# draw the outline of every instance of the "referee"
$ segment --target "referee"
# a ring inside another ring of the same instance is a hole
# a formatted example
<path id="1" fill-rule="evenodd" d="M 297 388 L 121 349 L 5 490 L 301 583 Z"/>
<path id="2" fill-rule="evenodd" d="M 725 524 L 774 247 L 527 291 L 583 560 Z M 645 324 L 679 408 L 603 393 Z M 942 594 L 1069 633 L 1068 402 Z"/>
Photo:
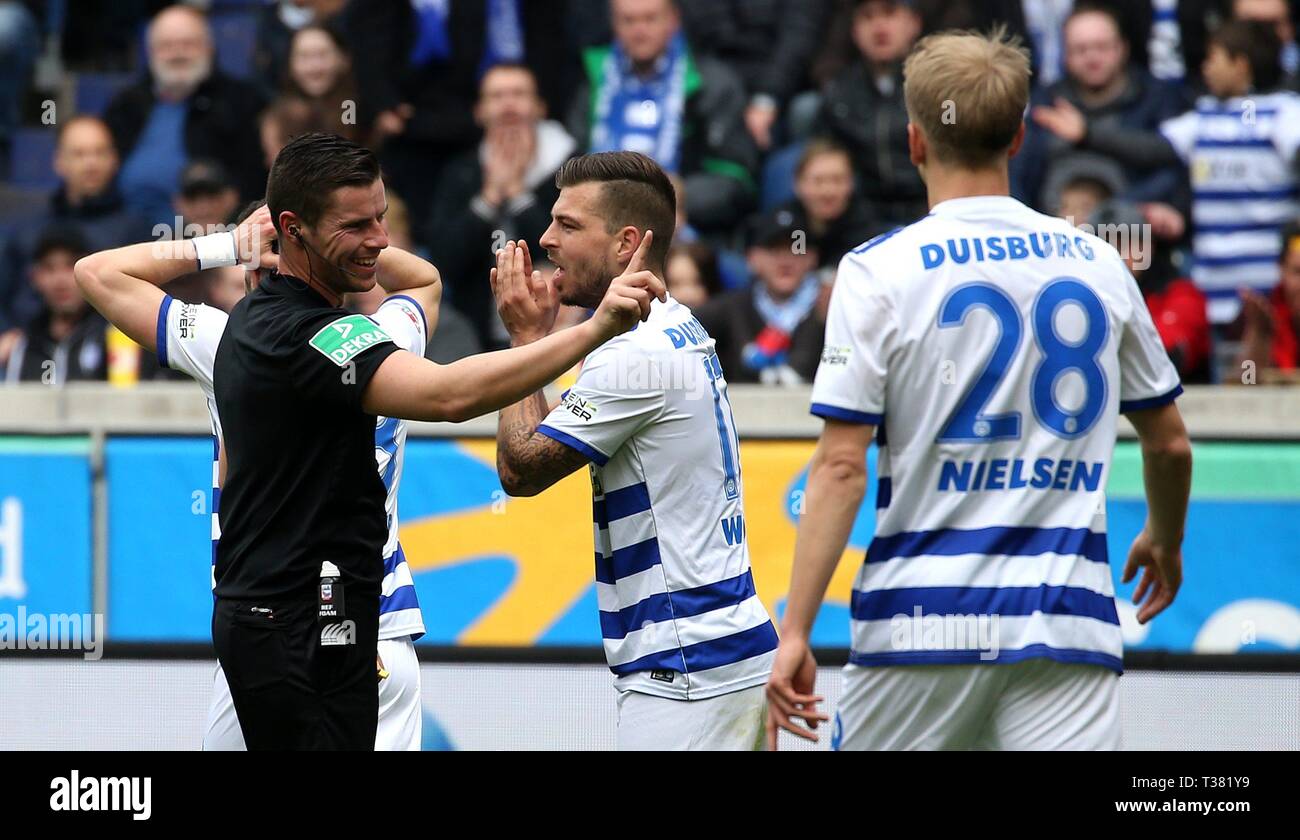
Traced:
<path id="1" fill-rule="evenodd" d="M 297 137 L 278 154 L 268 179 L 267 199 L 280 247 L 279 267 L 233 309 L 214 361 L 214 388 L 226 446 L 227 472 L 220 508 L 222 535 L 217 551 L 213 636 L 248 749 L 374 749 L 377 717 L 376 658 L 383 543 L 386 535 L 383 485 L 373 465 L 375 415 L 434 421 L 461 421 L 514 403 L 550 382 L 606 340 L 635 326 L 665 293 L 661 283 L 644 275 L 617 279 L 590 321 L 528 345 L 440 366 L 399 349 L 373 321 L 342 309 L 344 295 L 373 288 L 378 254 L 389 244 L 383 220 L 388 204 L 374 154 L 337 136 L 316 133 Z M 502 295 L 508 317 L 544 323 L 550 308 L 533 293 Z M 200 267 L 234 262 L 233 237 L 228 252 L 199 252 Z"/>

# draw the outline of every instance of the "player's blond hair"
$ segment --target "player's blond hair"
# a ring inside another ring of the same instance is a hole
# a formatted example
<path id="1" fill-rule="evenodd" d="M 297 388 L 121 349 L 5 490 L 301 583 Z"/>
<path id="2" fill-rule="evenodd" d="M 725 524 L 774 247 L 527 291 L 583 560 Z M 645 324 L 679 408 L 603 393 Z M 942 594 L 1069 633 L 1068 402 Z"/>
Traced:
<path id="1" fill-rule="evenodd" d="M 1030 57 L 1018 38 L 1008 36 L 1004 26 L 999 26 L 987 35 L 975 32 L 947 32 L 931 35 L 921 40 L 904 63 L 904 97 L 910 120 L 918 126 L 928 141 L 930 152 L 938 162 L 968 168 L 983 168 L 995 164 L 1000 156 L 1006 154 L 1022 122 L 1030 95 Z"/>

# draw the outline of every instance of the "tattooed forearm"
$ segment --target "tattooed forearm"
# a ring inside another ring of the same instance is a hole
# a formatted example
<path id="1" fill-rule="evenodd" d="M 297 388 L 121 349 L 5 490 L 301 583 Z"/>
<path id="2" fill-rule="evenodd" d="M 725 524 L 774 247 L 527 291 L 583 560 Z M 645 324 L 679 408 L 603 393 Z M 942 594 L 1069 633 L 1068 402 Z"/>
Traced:
<path id="1" fill-rule="evenodd" d="M 586 456 L 574 449 L 535 431 L 547 415 L 547 407 L 543 393 L 537 392 L 525 400 L 505 408 L 499 414 L 497 442 L 497 471 L 503 488 L 511 496 L 534 496 L 588 462 Z"/>

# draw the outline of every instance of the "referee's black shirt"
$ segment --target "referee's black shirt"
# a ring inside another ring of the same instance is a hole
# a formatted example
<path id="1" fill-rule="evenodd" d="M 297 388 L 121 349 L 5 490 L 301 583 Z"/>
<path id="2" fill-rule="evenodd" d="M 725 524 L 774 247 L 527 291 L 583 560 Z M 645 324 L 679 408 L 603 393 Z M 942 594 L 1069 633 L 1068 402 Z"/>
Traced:
<path id="1" fill-rule="evenodd" d="M 234 308 L 214 359 L 214 388 L 228 466 L 218 510 L 222 532 L 217 551 L 215 594 L 220 598 L 245 599 L 313 597 L 323 560 L 335 563 L 347 581 L 378 590 L 383 574 L 382 550 L 387 537 L 384 487 L 374 463 L 374 418 L 361 410 L 362 393 L 377 368 L 398 347 L 372 320 L 333 306 L 300 279 L 273 273 Z"/>

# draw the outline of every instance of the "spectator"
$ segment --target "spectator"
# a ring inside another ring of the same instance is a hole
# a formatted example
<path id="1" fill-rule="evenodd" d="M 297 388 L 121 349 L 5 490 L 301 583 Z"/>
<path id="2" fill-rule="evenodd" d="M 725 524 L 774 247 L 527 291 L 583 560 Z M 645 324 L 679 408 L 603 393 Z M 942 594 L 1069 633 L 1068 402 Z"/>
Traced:
<path id="1" fill-rule="evenodd" d="M 214 161 L 196 160 L 188 164 L 183 171 L 178 192 L 174 198 L 174 223 L 178 238 L 191 238 L 224 230 L 231 223 L 240 207 L 240 198 L 232 182 L 222 167 Z M 223 269 L 197 270 L 172 280 L 163 288 L 172 297 L 183 302 L 216 305 L 212 293 Z M 141 365 L 141 370 L 156 378 L 185 378 L 160 366 Z"/>
<path id="2" fill-rule="evenodd" d="M 1284 372 L 1294 380 L 1300 367 L 1300 225 L 1292 221 L 1283 231 L 1284 247 L 1280 263 L 1280 278 L 1278 283 L 1266 296 L 1250 290 L 1243 291 L 1244 326 L 1240 362 L 1242 371 L 1249 362 L 1259 370 Z"/>
<path id="3" fill-rule="evenodd" d="M 873 224 L 863 203 L 857 199 L 851 157 L 846 149 L 830 141 L 814 139 L 807 144 L 796 168 L 795 190 L 797 198 L 784 207 L 795 214 L 796 222 L 807 234 L 808 246 L 816 250 L 819 256 L 819 267 L 834 267 L 846 253 L 881 232 L 878 225 Z"/>
<path id="4" fill-rule="evenodd" d="M 551 222 L 551 208 L 558 197 L 554 176 L 559 168 L 576 150 L 576 143 L 559 123 L 548 119 L 532 72 L 523 65 L 498 65 L 484 76 L 474 114 L 485 135 L 478 147 L 447 163 L 437 189 L 432 223 L 428 233 L 431 261 L 438 265 L 445 281 L 444 297 L 471 320 L 485 345 L 504 345 L 509 339 L 498 322 L 488 280 L 496 248 L 513 239 L 537 242 Z"/>
<path id="5" fill-rule="evenodd" d="M 697 310 L 722 292 L 722 284 L 716 254 L 709 246 L 699 242 L 686 244 L 676 243 L 670 248 L 665 265 L 665 282 L 671 295 L 678 301 L 692 310 Z"/>
<path id="6" fill-rule="evenodd" d="M 777 120 L 794 94 L 806 87 L 811 62 L 826 29 L 830 6 L 829 0 L 695 0 L 680 5 L 686 36 L 699 50 L 725 62 L 746 85 L 747 101 L 744 117 L 746 128 L 760 149 L 767 150 L 772 146 Z"/>
<path id="7" fill-rule="evenodd" d="M 295 34 L 307 26 L 333 24 L 342 25 L 347 0 L 279 0 L 270 4 L 263 4 L 259 12 L 254 57 L 254 75 L 266 94 L 272 95 L 287 79 L 290 60 L 291 44 Z"/>
<path id="8" fill-rule="evenodd" d="M 52 229 L 38 242 L 30 272 L 31 282 L 42 300 L 41 309 L 6 347 L 0 347 L 0 356 L 5 356 L 5 382 L 39 382 L 50 385 L 62 385 L 69 381 L 107 380 L 105 341 L 106 323 L 82 298 L 74 277 L 73 269 L 75 261 L 89 252 L 86 243 L 75 231 Z"/>
<path id="9" fill-rule="evenodd" d="M 1065 101 L 1081 112 L 1091 126 L 1156 131 L 1161 123 L 1184 111 L 1186 105 L 1177 89 L 1154 79 L 1146 69 L 1129 60 L 1129 48 L 1116 17 L 1106 10 L 1084 6 L 1069 14 L 1064 26 L 1065 77 L 1046 88 L 1037 90 L 1031 100 L 1031 108 Z M 1097 155 L 1061 139 L 1032 119 L 1021 151 L 1012 161 L 1013 192 L 1024 202 L 1039 208 L 1053 207 L 1053 196 L 1044 187 L 1061 182 L 1056 170 L 1076 166 L 1081 158 L 1091 164 Z M 1178 195 L 1183 182 L 1182 169 L 1177 164 L 1148 172 L 1136 167 L 1121 167 L 1120 196 L 1131 202 L 1178 199 L 1185 204 L 1184 197 Z"/>
<path id="10" fill-rule="evenodd" d="M 1191 280 L 1177 271 L 1168 248 L 1152 235 L 1148 217 L 1138 206 L 1122 202 L 1109 202 L 1100 206 L 1088 219 L 1093 231 L 1117 249 L 1137 282 L 1162 342 L 1184 384 L 1211 382 L 1211 355 L 1212 343 L 1205 296 Z"/>
<path id="11" fill-rule="evenodd" d="M 915 220 L 927 212 L 928 204 L 924 184 L 910 160 L 907 137 L 908 115 L 903 101 L 902 62 L 920 34 L 921 18 L 909 4 L 895 0 L 857 0 L 850 29 L 858 58 L 827 84 L 815 133 L 835 140 L 851 152 L 858 179 L 858 191 L 879 229 L 889 229 Z"/>
<path id="12" fill-rule="evenodd" d="M 687 45 L 674 0 L 610 0 L 615 42 L 607 47 L 590 48 L 582 54 L 588 78 L 575 97 L 567 123 L 582 148 L 591 152 L 623 150 L 645 153 L 671 174 L 681 174 L 685 185 L 688 220 L 704 233 L 722 233 L 739 220 L 755 198 L 753 175 L 759 153 L 744 124 L 744 85 L 728 67 L 714 58 L 695 54 Z"/>
<path id="13" fill-rule="evenodd" d="M 487 69 L 501 63 L 524 63 L 531 69 L 551 113 L 563 114 L 577 80 L 577 54 L 567 47 L 565 15 L 556 12 L 556 4 L 510 0 L 453 0 L 444 3 L 425 0 L 371 0 L 355 4 L 351 20 L 355 71 L 361 95 L 363 125 L 373 127 L 372 142 L 382 144 L 381 159 L 389 179 L 401 185 L 409 200 L 414 230 L 423 231 L 429 222 L 434 193 L 443 163 L 471 147 L 480 137 L 473 115 L 480 77 Z"/>
<path id="14" fill-rule="evenodd" d="M 1193 279 L 1208 298 L 1211 323 L 1230 324 L 1240 312 L 1239 288 L 1269 290 L 1277 283 L 1281 225 L 1297 216 L 1296 152 L 1300 147 L 1300 96 L 1291 92 L 1272 92 L 1280 80 L 1279 44 L 1273 27 L 1259 22 L 1227 21 L 1211 36 L 1203 73 L 1211 95 L 1198 101 L 1197 108 L 1161 124 L 1159 133 L 1092 125 L 1078 109 L 1066 102 L 1035 111 L 1035 120 L 1066 141 L 1116 159 L 1127 166 L 1149 171 L 1181 162 L 1192 175 Z"/>
<path id="15" fill-rule="evenodd" d="M 0 174 L 9 173 L 9 153 L 13 133 L 20 124 L 22 98 L 39 52 L 39 33 L 36 21 L 29 10 L 20 2 L 0 2 Z"/>
<path id="16" fill-rule="evenodd" d="M 61 182 L 46 206 L 19 224 L 0 258 L 0 333 L 19 327 L 35 315 L 40 305 L 39 298 L 26 282 L 36 245 L 44 232 L 52 228 L 75 229 L 93 252 L 144 240 L 150 233 L 149 224 L 127 210 L 114 182 L 119 163 L 112 137 L 104 123 L 96 117 L 78 116 L 65 121 L 59 128 L 53 167 Z"/>
<path id="17" fill-rule="evenodd" d="M 356 86 L 352 73 L 350 56 L 341 34 L 331 26 L 312 24 L 300 29 L 293 35 L 289 57 L 288 72 L 284 86 L 285 94 L 308 103 L 315 111 L 314 122 L 324 130 L 358 142 L 361 134 L 357 113 L 358 108 Z"/>
<path id="18" fill-rule="evenodd" d="M 264 100 L 253 85 L 228 77 L 213 67 L 214 52 L 210 29 L 203 14 L 189 6 L 170 6 L 153 17 L 147 32 L 149 76 L 119 94 L 109 106 L 105 119 L 124 158 L 119 185 L 129 207 L 151 223 L 170 222 L 171 201 L 186 163 L 193 158 L 209 158 L 222 162 L 247 201 L 264 193 L 266 174 L 254 128 Z"/>
<path id="19" fill-rule="evenodd" d="M 1283 74 L 1282 87 L 1293 90 L 1300 86 L 1300 47 L 1296 43 L 1292 12 L 1287 0 L 1235 0 L 1232 5 L 1234 18 L 1239 20 L 1258 21 L 1272 26 L 1281 45 L 1280 64 Z"/>
<path id="20" fill-rule="evenodd" d="M 816 271 L 818 259 L 815 251 L 791 247 L 800 233 L 794 215 L 787 210 L 777 210 L 757 217 L 751 224 L 747 254 L 754 280 L 752 287 L 722 294 L 701 307 L 696 315 L 715 340 L 718 356 L 729 383 L 795 384 L 810 381 L 817 370 L 824 341 L 825 315 L 817 306 L 823 285 Z"/>
<path id="21" fill-rule="evenodd" d="M 1068 166 L 1058 167 L 1055 171 L 1055 181 L 1049 185 L 1046 193 L 1049 207 L 1052 214 L 1078 225 L 1085 223 L 1097 208 L 1117 195 L 1123 184 L 1122 176 L 1113 162 L 1095 155 L 1095 160 L 1080 158 Z"/>
<path id="22" fill-rule="evenodd" d="M 291 96 L 280 96 L 272 102 L 258 118 L 260 142 L 265 166 L 269 169 L 281 149 L 293 138 L 302 134 L 330 130 L 322 124 L 320 112 L 304 99 Z"/>

